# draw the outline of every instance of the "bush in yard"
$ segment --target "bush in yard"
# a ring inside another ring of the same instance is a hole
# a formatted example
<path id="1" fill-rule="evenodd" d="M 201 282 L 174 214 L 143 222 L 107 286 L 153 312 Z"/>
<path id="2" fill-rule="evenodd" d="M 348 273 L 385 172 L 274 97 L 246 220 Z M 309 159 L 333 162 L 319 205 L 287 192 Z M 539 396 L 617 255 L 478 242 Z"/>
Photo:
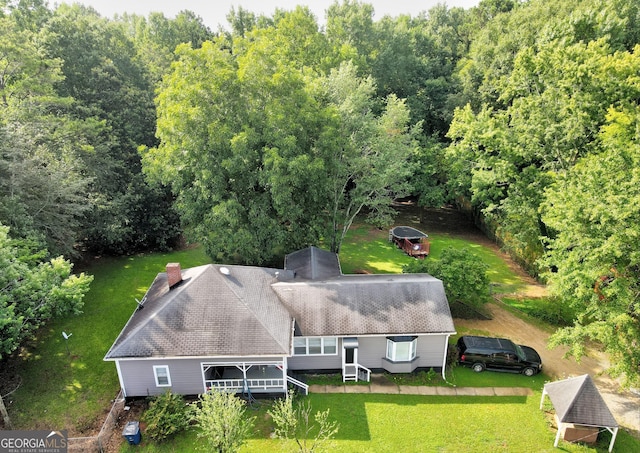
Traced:
<path id="1" fill-rule="evenodd" d="M 168 391 L 160 395 L 152 398 L 149 404 L 149 408 L 145 412 L 142 419 L 147 425 L 145 434 L 154 441 L 161 442 L 187 429 L 190 423 L 192 410 L 190 405 L 186 404 L 183 396 L 172 393 Z"/>
<path id="2" fill-rule="evenodd" d="M 236 453 L 251 433 L 253 427 L 254 419 L 246 416 L 246 403 L 233 393 L 216 391 L 212 391 L 201 396 L 199 404 L 195 409 L 194 419 L 200 431 L 197 436 L 204 438 L 208 444 L 207 451 L 221 453 Z"/>
<path id="3" fill-rule="evenodd" d="M 299 453 L 316 453 L 329 450 L 326 443 L 336 435 L 339 429 L 337 421 L 329 421 L 329 408 L 325 411 L 316 413 L 314 417 L 315 423 L 311 420 L 312 409 L 309 400 L 298 402 L 294 401 L 294 392 L 289 392 L 286 397 L 275 402 L 272 409 L 268 412 L 275 424 L 275 436 L 281 439 L 292 439 L 297 443 Z"/>
<path id="4" fill-rule="evenodd" d="M 446 294 L 450 304 L 460 302 L 475 309 L 479 308 L 489 300 L 490 294 L 489 288 L 490 281 L 487 275 L 488 266 L 476 255 L 468 249 L 457 249 L 450 246 L 443 249 L 439 259 L 427 258 L 423 260 L 416 260 L 402 267 L 404 273 L 427 273 L 443 281 Z"/>

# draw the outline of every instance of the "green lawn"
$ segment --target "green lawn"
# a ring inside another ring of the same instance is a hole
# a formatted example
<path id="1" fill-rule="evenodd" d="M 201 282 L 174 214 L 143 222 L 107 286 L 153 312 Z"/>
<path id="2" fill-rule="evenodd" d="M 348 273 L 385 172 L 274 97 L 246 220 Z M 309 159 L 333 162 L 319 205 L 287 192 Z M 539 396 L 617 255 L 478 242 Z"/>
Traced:
<path id="1" fill-rule="evenodd" d="M 553 447 L 555 435 L 550 427 L 546 413 L 539 410 L 540 392 L 535 392 L 531 397 L 484 397 L 478 396 L 462 397 L 368 394 L 310 394 L 313 410 L 330 409 L 331 418 L 338 421 L 341 428 L 328 451 L 349 453 L 356 452 L 490 452 L 494 451 L 515 452 L 527 451 L 544 452 L 564 451 L 569 452 L 605 452 L 611 436 L 607 433 L 601 434 L 601 442 L 596 448 L 562 442 L 560 451 Z M 289 451 L 296 451 L 290 443 L 286 449 L 281 440 L 269 439 L 270 427 L 266 413 L 268 402 L 257 410 L 248 412 L 256 417 L 259 427 L 256 434 L 239 450 L 244 453 L 263 453 Z M 191 431 L 165 444 L 155 445 L 143 440 L 142 444 L 135 447 L 123 445 L 122 452 L 188 452 L 197 451 L 198 439 Z M 616 451 L 638 451 L 640 443 L 625 432 L 620 432 L 616 441 Z"/>
<path id="2" fill-rule="evenodd" d="M 209 262 L 200 247 L 186 251 L 97 260 L 87 271 L 95 277 L 82 315 L 55 322 L 40 331 L 37 340 L 24 349 L 18 368 L 23 381 L 21 388 L 7 399 L 14 425 L 22 429 L 69 429 L 71 436 L 91 432 L 101 424 L 117 391 L 118 381 L 114 364 L 101 360 L 136 306 L 135 298 L 140 299 L 157 273 L 163 271 L 167 262 L 178 261 L 185 268 Z M 527 398 L 493 397 L 434 397 L 399 395 L 345 394 L 323 395 L 310 395 L 315 409 L 329 408 L 342 426 L 332 451 L 343 452 L 448 451 L 522 451 L 553 451 L 553 432 L 537 407 L 540 395 Z M 344 273 L 363 271 L 382 273 L 400 272 L 403 264 L 412 260 L 386 240 L 389 232 L 358 226 L 347 237 L 340 255 Z M 445 246 L 470 247 L 491 267 L 491 283 L 502 289 L 518 288 L 523 284 L 494 251 L 479 245 L 444 235 L 433 235 L 432 240 L 432 257 L 436 257 Z M 539 392 L 546 378 L 542 375 L 528 378 L 520 375 L 489 373 L 476 374 L 467 369 L 457 368 L 448 377 L 449 382 L 458 386 L 528 386 Z M 272 428 L 264 406 L 254 412 L 260 429 L 241 451 L 248 452 L 282 452 L 282 443 L 269 437 Z M 139 449 L 122 445 L 123 451 L 193 451 L 198 441 L 192 431 L 158 447 L 146 442 Z M 640 442 L 621 432 L 617 441 L 617 451 L 640 451 Z M 599 449 L 562 444 L 565 451 L 604 451 Z M 68 341 L 69 355 L 61 331 L 74 334 Z"/>
<path id="3" fill-rule="evenodd" d="M 72 436 L 100 425 L 119 387 L 115 364 L 101 360 L 136 307 L 135 298 L 141 299 L 158 272 L 162 272 L 167 262 L 177 261 L 188 267 L 206 263 L 208 259 L 199 247 L 179 252 L 139 255 L 114 259 L 108 258 L 98 260 L 86 271 L 95 277 L 85 301 L 84 314 L 51 323 L 39 331 L 37 339 L 22 351 L 22 361 L 17 364 L 23 385 L 10 397 L 9 409 L 14 425 L 26 429 L 68 429 Z M 63 331 L 73 334 L 68 341 L 69 355 L 62 335 Z"/>
<path id="4" fill-rule="evenodd" d="M 364 271 L 374 273 L 401 273 L 404 265 L 416 259 L 408 256 L 388 240 L 388 231 L 377 229 L 368 225 L 359 225 L 350 230 L 345 239 L 341 248 L 340 256 L 343 273 L 355 273 Z M 525 286 L 525 282 L 513 271 L 495 251 L 482 245 L 448 235 L 438 234 L 430 234 L 429 238 L 431 245 L 430 256 L 425 259 L 438 259 L 442 250 L 450 246 L 457 248 L 469 248 L 487 264 L 489 268 L 488 275 L 493 287 L 494 292 L 507 293 L 512 293 Z"/>
<path id="5" fill-rule="evenodd" d="M 384 373 L 385 379 L 398 385 L 408 385 L 472 387 L 524 387 L 539 391 L 549 379 L 547 375 L 541 374 L 530 377 L 519 374 L 492 372 L 475 373 L 468 367 L 455 366 L 446 370 L 446 380 L 442 379 L 440 372 L 434 372 L 430 375 L 430 371 L 421 371 L 416 373 L 402 374 Z M 305 376 L 305 383 L 319 385 L 369 385 L 364 381 L 343 383 L 341 374 L 325 374 Z"/>

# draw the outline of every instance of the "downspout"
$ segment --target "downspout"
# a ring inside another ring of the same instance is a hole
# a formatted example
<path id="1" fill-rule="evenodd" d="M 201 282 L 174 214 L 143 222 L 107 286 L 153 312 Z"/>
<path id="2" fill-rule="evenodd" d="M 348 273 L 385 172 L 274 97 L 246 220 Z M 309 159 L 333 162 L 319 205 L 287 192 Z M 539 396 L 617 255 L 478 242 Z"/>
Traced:
<path id="1" fill-rule="evenodd" d="M 283 393 L 288 396 L 288 358 L 284 356 L 283 361 L 283 376 L 284 380 L 283 385 Z M 293 342 L 294 344 L 295 328 L 295 318 L 292 318 L 291 325 L 291 337 L 290 342 L 289 357 L 293 356 L 294 351 L 294 347 Z"/>
<path id="2" fill-rule="evenodd" d="M 442 369 L 441 374 L 443 379 L 446 383 L 455 387 L 455 384 L 450 383 L 446 378 L 445 373 L 447 356 L 448 346 L 448 341 L 451 334 L 446 334 L 444 346 L 444 351 Z"/>

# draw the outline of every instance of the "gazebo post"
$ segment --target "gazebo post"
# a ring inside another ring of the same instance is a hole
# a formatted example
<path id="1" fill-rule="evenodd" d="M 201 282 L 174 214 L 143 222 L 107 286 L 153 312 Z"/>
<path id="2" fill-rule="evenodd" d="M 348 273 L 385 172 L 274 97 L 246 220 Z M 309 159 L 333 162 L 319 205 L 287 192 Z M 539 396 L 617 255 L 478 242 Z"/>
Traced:
<path id="1" fill-rule="evenodd" d="M 542 410 L 545 396 L 546 394 L 546 390 L 543 386 L 543 390 L 541 398 L 540 405 L 539 409 Z"/>
<path id="2" fill-rule="evenodd" d="M 611 453 L 616 439 L 617 433 L 619 428 L 617 427 L 616 427 L 611 431 L 612 433 L 612 438 L 609 447 L 608 451 Z M 608 427 L 607 429 L 609 429 Z"/>
<path id="3" fill-rule="evenodd" d="M 554 444 L 554 447 L 557 447 L 558 445 L 561 433 L 561 429 L 562 421 L 561 423 L 559 419 L 558 420 L 557 432 Z"/>

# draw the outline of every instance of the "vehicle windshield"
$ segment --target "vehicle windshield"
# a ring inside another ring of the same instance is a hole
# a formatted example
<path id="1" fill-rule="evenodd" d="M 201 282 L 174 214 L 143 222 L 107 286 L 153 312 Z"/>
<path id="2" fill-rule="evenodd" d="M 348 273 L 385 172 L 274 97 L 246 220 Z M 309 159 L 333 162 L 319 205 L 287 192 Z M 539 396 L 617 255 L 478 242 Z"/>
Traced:
<path id="1" fill-rule="evenodd" d="M 520 360 L 526 360 L 526 356 L 520 345 L 514 344 L 516 351 L 517 354 Z"/>

